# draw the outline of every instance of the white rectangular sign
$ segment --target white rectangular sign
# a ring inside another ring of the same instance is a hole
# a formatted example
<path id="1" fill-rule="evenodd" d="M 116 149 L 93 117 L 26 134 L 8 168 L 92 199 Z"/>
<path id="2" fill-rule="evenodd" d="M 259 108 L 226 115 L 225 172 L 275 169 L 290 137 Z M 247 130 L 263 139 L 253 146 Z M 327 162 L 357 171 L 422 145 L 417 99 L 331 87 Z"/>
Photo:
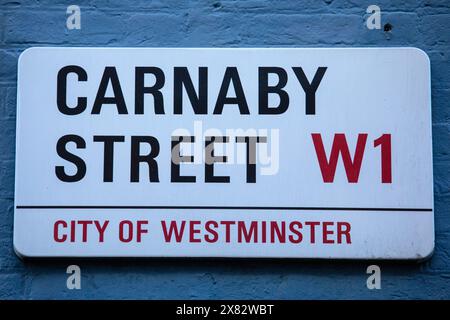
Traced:
<path id="1" fill-rule="evenodd" d="M 14 244 L 18 255 L 29 257 L 270 257 L 368 259 L 423 259 L 432 253 L 434 245 L 433 190 L 429 59 L 423 51 L 413 48 L 255 49 L 115 48 L 30 48 L 20 55 L 18 77 Z"/>

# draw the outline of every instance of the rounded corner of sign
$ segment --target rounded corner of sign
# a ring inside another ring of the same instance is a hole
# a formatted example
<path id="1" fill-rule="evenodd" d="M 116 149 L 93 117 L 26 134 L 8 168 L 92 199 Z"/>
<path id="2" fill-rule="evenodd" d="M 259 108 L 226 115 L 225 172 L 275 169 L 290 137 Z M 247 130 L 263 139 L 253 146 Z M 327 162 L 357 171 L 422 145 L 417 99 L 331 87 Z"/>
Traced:
<path id="1" fill-rule="evenodd" d="M 427 261 L 428 260 L 433 256 L 435 249 L 435 244 L 434 240 L 433 240 L 430 245 L 424 252 L 418 253 L 417 257 L 414 259 L 417 260 L 419 262 Z"/>
<path id="2" fill-rule="evenodd" d="M 409 50 L 413 52 L 414 56 L 418 58 L 423 60 L 426 66 L 429 66 L 430 64 L 430 59 L 428 54 L 422 49 L 415 47 L 408 47 Z"/>
<path id="3" fill-rule="evenodd" d="M 13 243 L 13 249 L 15 253 L 19 259 L 23 260 L 27 258 L 31 257 L 33 256 L 29 254 L 24 250 L 17 245 L 16 240 L 14 240 Z"/>
<path id="4" fill-rule="evenodd" d="M 37 50 L 40 48 L 38 47 L 28 47 L 30 48 L 26 48 L 24 51 L 23 50 L 19 56 L 18 61 L 18 65 L 22 65 L 21 64 L 25 58 L 31 54 L 32 54 L 32 52 Z"/>

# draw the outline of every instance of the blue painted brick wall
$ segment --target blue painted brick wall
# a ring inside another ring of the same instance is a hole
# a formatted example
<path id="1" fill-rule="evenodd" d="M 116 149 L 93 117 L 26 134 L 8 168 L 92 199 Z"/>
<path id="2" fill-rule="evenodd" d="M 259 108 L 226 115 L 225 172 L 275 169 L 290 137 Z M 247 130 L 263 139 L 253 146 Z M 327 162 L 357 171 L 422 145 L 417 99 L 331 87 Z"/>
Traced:
<path id="1" fill-rule="evenodd" d="M 0 298 L 38 299 L 47 298 L 257 298 L 291 299 L 336 298 L 392 299 L 403 298 L 450 298 L 450 67 L 450 2 L 446 0 L 251 0 L 184 0 L 134 1 L 112 0 L 91 1 L 85 0 L 62 1 L 48 0 L 0 0 Z M 381 262 L 382 290 L 367 290 L 365 269 L 371 262 L 340 261 L 270 260 L 213 260 L 209 259 L 177 260 L 60 260 L 22 261 L 17 258 L 12 249 L 16 95 L 17 61 L 20 52 L 32 46 L 229 47 L 263 47 L 414 46 L 425 50 L 431 58 L 435 197 L 436 247 L 433 257 L 424 263 L 405 263 Z M 369 30 L 365 27 L 366 9 L 369 4 L 377 4 L 382 9 L 382 23 L 391 23 L 393 31 Z M 82 290 L 67 290 L 65 268 L 70 264 L 78 264 L 82 270 Z M 66 7 L 74 3 L 81 7 L 82 30 L 66 30 Z"/>

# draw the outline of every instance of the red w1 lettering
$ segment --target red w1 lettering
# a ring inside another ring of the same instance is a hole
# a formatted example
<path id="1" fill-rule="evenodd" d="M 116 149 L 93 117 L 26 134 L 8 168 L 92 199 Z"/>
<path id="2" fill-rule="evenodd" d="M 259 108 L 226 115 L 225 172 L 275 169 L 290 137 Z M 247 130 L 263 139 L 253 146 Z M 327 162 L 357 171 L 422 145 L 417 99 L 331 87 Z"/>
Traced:
<path id="1" fill-rule="evenodd" d="M 353 158 L 350 153 L 345 134 L 339 133 L 334 135 L 331 151 L 329 157 L 327 157 L 321 134 L 317 133 L 311 134 L 324 183 L 333 183 L 339 156 L 341 155 L 347 177 L 348 183 L 357 183 L 358 181 L 368 135 L 367 133 L 359 133 Z M 392 167 L 391 144 L 391 134 L 384 134 L 374 140 L 374 147 L 381 146 L 381 183 L 392 183 Z"/>

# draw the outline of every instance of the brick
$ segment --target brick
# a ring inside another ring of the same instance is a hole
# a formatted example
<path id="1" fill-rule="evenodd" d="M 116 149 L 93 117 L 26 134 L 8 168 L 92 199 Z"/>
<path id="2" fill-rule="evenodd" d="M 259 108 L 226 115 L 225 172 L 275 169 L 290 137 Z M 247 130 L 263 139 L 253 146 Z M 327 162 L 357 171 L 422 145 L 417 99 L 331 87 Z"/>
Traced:
<path id="1" fill-rule="evenodd" d="M 16 88 L 14 87 L 10 87 L 6 86 L 4 87 L 0 87 L 0 119 L 3 120 L 10 120 L 15 118 L 16 112 Z"/>
<path id="2" fill-rule="evenodd" d="M 410 12 L 420 7 L 421 7 L 423 0 L 379 0 L 370 2 L 370 1 L 351 0 L 345 1 L 347 0 L 335 0 L 331 2 L 330 6 L 333 6 L 337 8 L 357 8 L 361 7 L 365 10 L 369 5 L 374 4 L 380 7 L 382 14 L 385 12 L 391 11 Z"/>
<path id="3" fill-rule="evenodd" d="M 5 119 L 6 109 L 6 101 L 7 91 L 7 87 L 0 87 L 0 119 Z"/>
<path id="4" fill-rule="evenodd" d="M 432 84 L 433 88 L 450 88 L 450 68 L 447 61 L 450 61 L 450 46 L 446 46 L 441 48 L 435 48 L 431 51 L 427 51 L 430 58 L 431 64 Z"/>
<path id="5" fill-rule="evenodd" d="M 9 120 L 1 120 L 0 123 L 0 161 L 5 160 L 10 160 L 14 159 L 15 153 L 15 121 Z"/>
<path id="6" fill-rule="evenodd" d="M 8 234 L 8 236 L 12 233 L 13 211 L 14 207 L 13 200 L 11 199 L 6 199 L 2 198 L 0 198 L 0 213 L 2 218 L 0 221 L 0 239 L 4 234 Z"/>
<path id="7" fill-rule="evenodd" d="M 424 0 L 423 2 L 423 6 L 426 7 L 443 8 L 449 9 L 449 4 L 447 0 Z"/>
<path id="8" fill-rule="evenodd" d="M 450 175 L 450 162 L 444 162 L 440 163 L 435 163 L 434 166 L 434 185 L 435 189 L 434 191 L 436 196 L 450 196 L 450 179 L 446 178 Z"/>
<path id="9" fill-rule="evenodd" d="M 17 299 L 24 298 L 24 278 L 22 274 L 0 274 L 0 299 Z"/>
<path id="10" fill-rule="evenodd" d="M 14 161 L 12 160 L 2 160 L 4 161 L 0 161 L 0 182 L 1 180 L 0 189 L 0 197 L 3 199 L 12 199 L 14 196 Z"/>
<path id="11" fill-rule="evenodd" d="M 450 45 L 450 38 L 448 34 L 448 26 L 450 23 L 450 13 L 445 14 L 437 14 L 427 15 L 422 17 L 419 29 L 421 35 L 426 35 L 423 38 L 424 43 L 431 46 L 438 45 Z"/>
<path id="12" fill-rule="evenodd" d="M 60 12 L 52 11 L 39 11 L 35 13 L 27 11 L 15 12 L 6 18 L 5 37 L 5 42 L 20 45 L 35 46 L 51 44 L 78 45 L 87 45 L 93 43 L 97 45 L 134 45 L 151 44 L 157 41 L 162 45 L 176 44 L 182 37 L 183 17 L 172 14 L 147 14 L 137 13 L 129 14 L 101 12 L 88 12 L 82 13 L 81 30 L 66 30 L 66 14 Z M 40 28 L 32 28 L 32 24 L 40 25 Z M 17 21 L 28 21 L 17 26 Z"/>
<path id="13" fill-rule="evenodd" d="M 17 62 L 19 54 L 18 52 L 14 50 L 10 50 L 0 49 L 0 79 L 3 81 L 15 81 L 17 78 Z"/>
<path id="14" fill-rule="evenodd" d="M 4 108 L 3 114 L 6 120 L 8 120 L 15 119 L 16 115 L 16 108 L 17 108 L 16 104 L 17 96 L 17 92 L 16 87 L 6 87 L 6 92 Z"/>
<path id="15" fill-rule="evenodd" d="M 438 88 L 433 88 L 432 93 L 432 114 L 434 123 L 450 123 L 450 109 L 448 105 L 448 101 L 450 100 L 450 89 L 445 89 L 436 87 Z"/>
<path id="16" fill-rule="evenodd" d="M 441 125 L 434 125 L 432 128 L 433 150 L 433 154 L 434 164 L 442 162 L 446 162 L 450 160 L 450 148 L 448 142 L 450 138 L 450 126 L 444 124 Z"/>

